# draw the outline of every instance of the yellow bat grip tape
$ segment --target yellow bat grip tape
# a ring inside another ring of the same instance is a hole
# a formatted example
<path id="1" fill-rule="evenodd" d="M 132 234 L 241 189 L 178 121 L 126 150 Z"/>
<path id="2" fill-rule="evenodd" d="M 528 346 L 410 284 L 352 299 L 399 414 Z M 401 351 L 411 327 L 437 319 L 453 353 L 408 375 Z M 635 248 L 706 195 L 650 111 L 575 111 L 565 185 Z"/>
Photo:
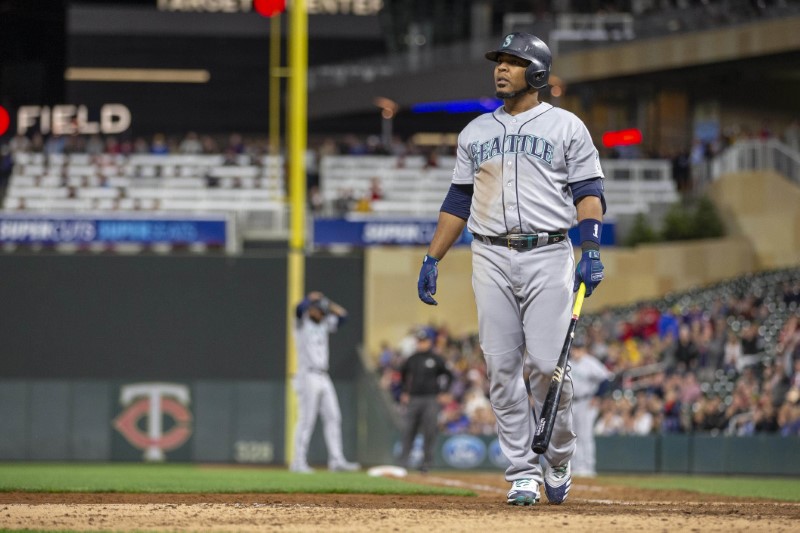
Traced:
<path id="1" fill-rule="evenodd" d="M 578 288 L 576 299 L 574 305 L 572 314 L 575 319 L 580 315 L 585 295 L 586 289 L 585 285 L 582 281 Z"/>

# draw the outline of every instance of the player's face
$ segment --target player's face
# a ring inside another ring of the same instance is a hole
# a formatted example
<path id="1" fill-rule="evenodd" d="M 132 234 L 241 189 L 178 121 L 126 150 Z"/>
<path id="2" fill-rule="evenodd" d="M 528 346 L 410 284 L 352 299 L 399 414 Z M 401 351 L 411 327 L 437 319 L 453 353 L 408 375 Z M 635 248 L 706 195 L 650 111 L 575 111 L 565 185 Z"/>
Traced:
<path id="1" fill-rule="evenodd" d="M 309 308 L 308 315 L 315 323 L 319 323 L 325 316 L 323 312 L 317 307 L 313 306 Z"/>
<path id="2" fill-rule="evenodd" d="M 509 98 L 528 89 L 528 85 L 525 79 L 525 71 L 530 61 L 508 54 L 499 54 L 494 72 L 496 96 L 500 98 Z"/>

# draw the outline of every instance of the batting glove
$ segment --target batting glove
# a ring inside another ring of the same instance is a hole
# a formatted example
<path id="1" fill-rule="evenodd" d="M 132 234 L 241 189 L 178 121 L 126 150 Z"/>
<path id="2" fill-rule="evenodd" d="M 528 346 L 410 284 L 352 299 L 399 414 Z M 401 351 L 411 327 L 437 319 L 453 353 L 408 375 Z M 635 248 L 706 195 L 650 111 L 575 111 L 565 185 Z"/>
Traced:
<path id="1" fill-rule="evenodd" d="M 425 255 L 419 275 L 418 284 L 418 295 L 421 301 L 429 305 L 438 305 L 437 301 L 431 297 L 436 294 L 438 271 L 438 259 L 429 255 Z"/>
<path id="2" fill-rule="evenodd" d="M 586 289 L 585 297 L 589 297 L 597 286 L 603 280 L 604 276 L 603 272 L 604 268 L 600 258 L 600 254 L 599 250 L 590 249 L 584 251 L 575 271 L 574 287 L 573 291 L 576 293 L 581 282 L 585 283 Z"/>

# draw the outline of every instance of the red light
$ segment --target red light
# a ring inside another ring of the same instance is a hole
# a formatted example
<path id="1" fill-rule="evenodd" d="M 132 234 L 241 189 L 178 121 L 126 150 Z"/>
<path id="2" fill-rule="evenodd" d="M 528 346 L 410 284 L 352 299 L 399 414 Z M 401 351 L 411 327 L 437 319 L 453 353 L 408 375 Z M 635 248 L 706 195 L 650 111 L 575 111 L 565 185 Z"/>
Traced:
<path id="1" fill-rule="evenodd" d="M 640 130 L 634 128 L 623 130 L 604 133 L 602 139 L 603 145 L 609 148 L 617 146 L 624 146 L 638 144 L 642 143 L 642 135 Z"/>
<path id="2" fill-rule="evenodd" d="M 4 135 L 7 131 L 9 127 L 10 123 L 10 118 L 8 112 L 0 105 L 0 136 Z"/>
<path id="3" fill-rule="evenodd" d="M 254 0 L 253 4 L 256 11 L 261 15 L 265 17 L 272 17 L 285 11 L 286 9 L 286 0 Z"/>

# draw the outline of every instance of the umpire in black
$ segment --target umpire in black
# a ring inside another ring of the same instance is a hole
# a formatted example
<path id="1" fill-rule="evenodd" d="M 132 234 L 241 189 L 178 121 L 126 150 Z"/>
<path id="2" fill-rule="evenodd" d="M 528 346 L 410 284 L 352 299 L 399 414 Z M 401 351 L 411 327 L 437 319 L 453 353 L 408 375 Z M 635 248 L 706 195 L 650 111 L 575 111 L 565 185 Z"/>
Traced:
<path id="1" fill-rule="evenodd" d="M 453 376 L 442 357 L 433 352 L 433 334 L 425 329 L 419 329 L 415 334 L 417 341 L 416 352 L 405 361 L 401 369 L 402 383 L 401 401 L 406 405 L 407 424 L 404 433 L 400 460 L 402 465 L 407 467 L 412 447 L 417 433 L 421 433 L 424 440 L 424 458 L 419 470 L 426 473 L 433 463 L 433 450 L 437 435 L 438 415 L 440 409 L 439 395 L 449 389 Z"/>

